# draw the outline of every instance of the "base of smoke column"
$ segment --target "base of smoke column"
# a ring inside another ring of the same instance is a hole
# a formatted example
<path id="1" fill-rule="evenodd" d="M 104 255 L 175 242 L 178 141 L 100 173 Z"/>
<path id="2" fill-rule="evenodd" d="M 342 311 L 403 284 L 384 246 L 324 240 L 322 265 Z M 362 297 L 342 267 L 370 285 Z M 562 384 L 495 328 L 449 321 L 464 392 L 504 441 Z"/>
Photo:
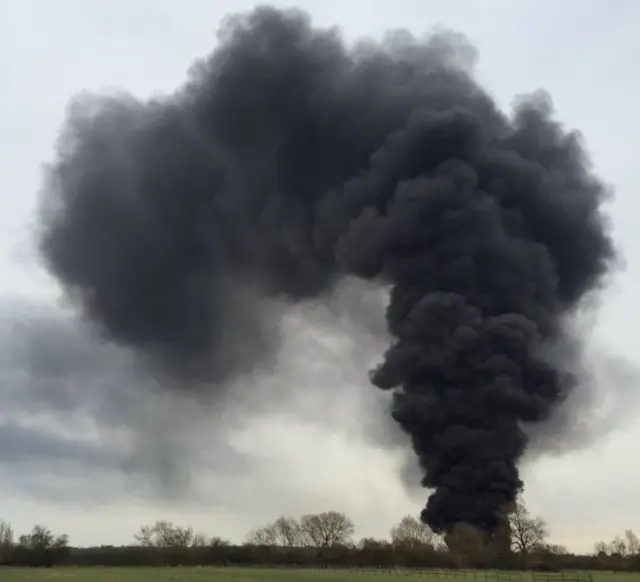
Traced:
<path id="1" fill-rule="evenodd" d="M 505 563 L 511 553 L 511 535 L 508 521 L 505 517 L 503 525 L 491 532 L 486 532 L 468 523 L 458 523 L 444 536 L 445 542 L 449 549 L 457 568 L 475 568 L 490 567 L 494 564 Z"/>

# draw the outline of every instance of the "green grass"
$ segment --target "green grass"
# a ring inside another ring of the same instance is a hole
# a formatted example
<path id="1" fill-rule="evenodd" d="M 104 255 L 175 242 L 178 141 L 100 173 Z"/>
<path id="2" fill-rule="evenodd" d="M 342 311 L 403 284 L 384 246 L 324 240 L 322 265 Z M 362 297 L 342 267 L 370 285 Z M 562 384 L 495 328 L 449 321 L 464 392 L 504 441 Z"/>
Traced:
<path id="1" fill-rule="evenodd" d="M 285 582 L 289 581 L 312 582 L 364 582 L 390 580 L 405 578 L 424 580 L 428 582 L 485 582 L 485 571 L 459 572 L 456 577 L 452 571 L 445 577 L 443 572 L 438 573 L 418 572 L 400 572 L 396 573 L 363 571 L 309 570 L 257 568 L 211 568 L 205 567 L 181 568 L 96 568 L 68 568 L 34 569 L 24 568 L 8 569 L 0 568 L 0 582 L 190 582 Z M 593 582 L 640 582 L 640 573 L 593 572 Z M 487 577 L 488 582 L 496 582 L 495 575 L 489 573 Z M 530 581 L 530 575 L 522 575 L 523 582 Z"/>

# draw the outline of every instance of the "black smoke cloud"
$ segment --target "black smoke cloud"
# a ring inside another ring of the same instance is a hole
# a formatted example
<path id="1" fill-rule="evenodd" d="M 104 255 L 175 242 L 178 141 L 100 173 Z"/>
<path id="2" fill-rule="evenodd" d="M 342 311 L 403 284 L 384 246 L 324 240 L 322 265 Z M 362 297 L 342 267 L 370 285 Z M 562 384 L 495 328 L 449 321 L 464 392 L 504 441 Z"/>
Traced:
<path id="1" fill-rule="evenodd" d="M 566 333 L 566 320 L 592 291 L 597 290 L 616 255 L 601 206 L 609 192 L 591 170 L 579 133 L 568 131 L 554 118 L 550 98 L 541 92 L 522 99 L 508 117 L 473 78 L 473 49 L 459 36 L 444 32 L 419 41 L 403 32 L 347 48 L 337 30 L 314 30 L 306 14 L 263 7 L 230 19 L 222 26 L 214 53 L 194 65 L 184 86 L 171 96 L 143 102 L 128 95 L 82 96 L 74 100 L 41 196 L 40 246 L 47 265 L 87 320 L 108 340 L 128 347 L 172 386 L 222 391 L 236 375 L 269 362 L 278 349 L 280 312 L 272 306 L 278 301 L 299 302 L 328 295 L 341 278 L 352 274 L 391 287 L 387 319 L 393 342 L 380 366 L 370 374 L 374 385 L 393 392 L 393 417 L 410 437 L 424 473 L 423 485 L 434 489 L 422 516 L 436 531 L 448 531 L 460 520 L 491 531 L 499 524 L 499 511 L 510 504 L 522 487 L 517 465 L 527 445 L 522 423 L 544 423 L 564 401 L 576 382 L 543 354 Z"/>

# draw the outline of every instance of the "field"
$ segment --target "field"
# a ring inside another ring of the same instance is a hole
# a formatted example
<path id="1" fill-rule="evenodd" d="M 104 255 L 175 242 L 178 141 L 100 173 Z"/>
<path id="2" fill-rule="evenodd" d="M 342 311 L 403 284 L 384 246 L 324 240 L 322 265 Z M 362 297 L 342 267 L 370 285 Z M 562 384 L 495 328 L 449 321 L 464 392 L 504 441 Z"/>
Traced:
<path id="1" fill-rule="evenodd" d="M 0 568 L 0 582 L 202 582 L 285 582 L 289 581 L 312 582 L 363 582 L 389 580 L 401 578 L 419 579 L 428 582 L 547 582 L 583 582 L 589 579 L 589 573 L 569 573 L 561 574 L 501 573 L 486 571 L 424 571 L 320 570 L 253 568 L 212 568 L 204 567 L 182 568 L 74 568 L 33 569 L 25 568 L 8 569 Z M 592 582 L 640 582 L 640 573 L 592 572 L 591 576 Z"/>

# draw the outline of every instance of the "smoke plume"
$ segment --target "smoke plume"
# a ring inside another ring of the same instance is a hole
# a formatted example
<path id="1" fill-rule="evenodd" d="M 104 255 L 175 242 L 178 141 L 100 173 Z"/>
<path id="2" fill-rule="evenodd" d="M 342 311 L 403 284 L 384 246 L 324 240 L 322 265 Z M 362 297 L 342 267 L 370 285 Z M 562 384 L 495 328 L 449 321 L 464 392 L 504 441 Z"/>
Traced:
<path id="1" fill-rule="evenodd" d="M 355 275 L 391 289 L 386 319 L 393 343 L 370 379 L 379 388 L 393 391 L 393 417 L 410 437 L 424 473 L 423 485 L 434 490 L 421 517 L 437 532 L 448 531 L 459 521 L 490 531 L 499 526 L 499 510 L 512 503 L 522 486 L 517 465 L 528 443 L 522 424 L 546 422 L 576 384 L 549 355 L 567 332 L 566 321 L 588 295 L 599 288 L 616 255 L 601 206 L 609 192 L 592 171 L 578 132 L 566 130 L 554 117 L 551 100 L 543 91 L 521 99 L 507 116 L 473 78 L 474 50 L 461 36 L 444 32 L 419 40 L 404 32 L 389 33 L 382 42 L 361 42 L 348 48 L 337 29 L 317 30 L 304 13 L 263 7 L 225 21 L 213 54 L 195 63 L 184 86 L 171 96 L 143 101 L 127 94 L 81 95 L 73 101 L 40 197 L 40 246 L 45 262 L 82 314 L 107 340 L 129 348 L 172 389 L 220 392 L 238 375 L 267 364 L 278 349 L 282 305 L 327 296 L 342 278 Z"/>

